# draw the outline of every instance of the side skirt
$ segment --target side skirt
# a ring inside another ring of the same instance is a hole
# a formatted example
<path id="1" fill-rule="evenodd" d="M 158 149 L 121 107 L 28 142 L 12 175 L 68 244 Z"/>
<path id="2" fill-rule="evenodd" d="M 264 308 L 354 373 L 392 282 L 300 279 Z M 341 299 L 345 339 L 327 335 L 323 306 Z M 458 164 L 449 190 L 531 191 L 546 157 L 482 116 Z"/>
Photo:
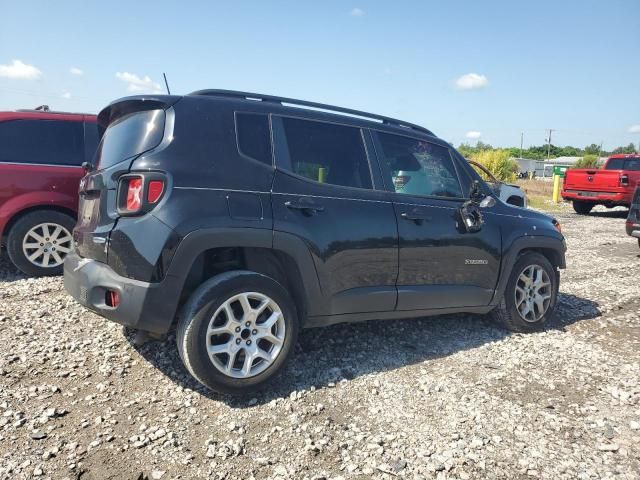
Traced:
<path id="1" fill-rule="evenodd" d="M 308 328 L 321 327 L 341 323 L 346 323 L 363 322 L 371 320 L 387 320 L 417 318 L 447 314 L 458 313 L 485 314 L 490 312 L 495 307 L 491 306 L 481 306 L 477 307 L 463 307 L 432 309 L 394 311 L 357 313 L 317 316 L 309 316 L 303 327 Z"/>

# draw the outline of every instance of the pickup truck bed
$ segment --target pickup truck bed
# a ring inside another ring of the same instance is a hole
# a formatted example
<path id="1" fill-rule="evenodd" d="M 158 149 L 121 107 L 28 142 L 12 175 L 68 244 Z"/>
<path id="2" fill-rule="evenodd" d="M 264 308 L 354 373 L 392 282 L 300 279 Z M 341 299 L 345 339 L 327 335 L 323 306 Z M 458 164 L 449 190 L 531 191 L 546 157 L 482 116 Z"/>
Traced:
<path id="1" fill-rule="evenodd" d="M 575 212 L 587 215 L 594 206 L 600 204 L 610 208 L 616 206 L 630 206 L 632 198 L 636 185 L 640 184 L 640 154 L 631 154 L 627 155 L 614 155 L 608 159 L 603 168 L 577 169 L 568 169 L 565 174 L 561 195 L 564 200 L 572 201 Z"/>

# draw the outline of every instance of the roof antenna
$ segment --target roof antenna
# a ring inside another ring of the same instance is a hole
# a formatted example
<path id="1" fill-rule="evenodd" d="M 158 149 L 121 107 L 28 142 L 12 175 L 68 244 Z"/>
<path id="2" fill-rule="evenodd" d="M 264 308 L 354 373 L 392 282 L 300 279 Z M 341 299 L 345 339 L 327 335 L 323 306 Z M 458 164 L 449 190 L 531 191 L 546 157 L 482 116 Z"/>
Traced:
<path id="1" fill-rule="evenodd" d="M 163 75 L 166 88 L 168 96 L 169 95 L 171 94 L 170 91 L 166 75 L 163 71 Z"/>

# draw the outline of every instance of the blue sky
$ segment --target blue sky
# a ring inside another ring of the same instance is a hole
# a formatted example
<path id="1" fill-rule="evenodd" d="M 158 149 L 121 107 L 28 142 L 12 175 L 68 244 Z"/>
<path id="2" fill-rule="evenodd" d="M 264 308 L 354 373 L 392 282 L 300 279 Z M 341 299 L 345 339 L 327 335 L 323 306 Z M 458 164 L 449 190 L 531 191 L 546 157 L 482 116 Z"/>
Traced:
<path id="1" fill-rule="evenodd" d="M 30 107 L 45 103 L 57 110 L 97 112 L 112 99 L 163 87 L 162 72 L 167 72 L 172 93 L 185 93 L 204 88 L 223 88 L 268 93 L 329 103 L 393 116 L 424 125 L 452 143 L 481 140 L 499 146 L 519 146 L 521 131 L 526 145 L 544 143 L 546 128 L 554 128 L 553 144 L 582 146 L 603 141 L 604 149 L 640 141 L 640 0 L 578 1 L 395 1 L 341 1 L 205 2 L 59 1 L 0 0 L 0 110 Z"/>

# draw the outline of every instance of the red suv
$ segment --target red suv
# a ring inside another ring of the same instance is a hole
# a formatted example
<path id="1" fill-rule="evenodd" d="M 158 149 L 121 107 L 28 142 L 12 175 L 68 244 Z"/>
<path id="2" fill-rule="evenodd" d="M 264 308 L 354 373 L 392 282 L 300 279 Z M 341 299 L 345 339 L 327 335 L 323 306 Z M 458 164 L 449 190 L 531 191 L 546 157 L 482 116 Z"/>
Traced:
<path id="1" fill-rule="evenodd" d="M 76 222 L 79 182 L 84 173 L 82 165 L 86 161 L 91 161 L 97 145 L 98 133 L 95 115 L 90 115 L 49 111 L 40 109 L 8 112 L 0 112 L 0 238 L 15 266 L 28 275 L 50 275 L 62 273 L 64 259 L 73 246 L 71 233 Z"/>

